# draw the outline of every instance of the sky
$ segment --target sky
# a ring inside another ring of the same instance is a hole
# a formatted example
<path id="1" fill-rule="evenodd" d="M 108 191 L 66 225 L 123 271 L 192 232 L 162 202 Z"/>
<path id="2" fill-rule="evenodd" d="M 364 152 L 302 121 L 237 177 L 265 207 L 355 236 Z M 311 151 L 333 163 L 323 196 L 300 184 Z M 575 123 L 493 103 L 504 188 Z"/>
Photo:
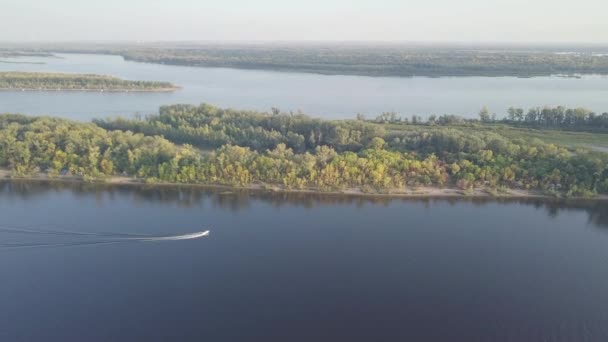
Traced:
<path id="1" fill-rule="evenodd" d="M 547 42 L 608 43 L 608 0 L 297 0 L 163 0 L 0 0 L 0 41 L 247 41 L 397 41 L 486 42 Z"/>

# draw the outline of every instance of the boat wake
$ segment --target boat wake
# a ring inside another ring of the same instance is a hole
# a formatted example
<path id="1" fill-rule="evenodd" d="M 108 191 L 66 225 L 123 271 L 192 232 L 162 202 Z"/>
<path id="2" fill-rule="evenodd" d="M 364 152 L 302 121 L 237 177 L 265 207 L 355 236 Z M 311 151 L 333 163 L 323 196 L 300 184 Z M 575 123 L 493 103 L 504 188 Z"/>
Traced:
<path id="1" fill-rule="evenodd" d="M 40 248 L 47 247 L 89 246 L 133 242 L 152 242 L 175 241 L 199 239 L 210 235 L 210 230 L 178 235 L 150 235 L 123 233 L 99 232 L 79 232 L 63 230 L 40 230 L 17 226 L 0 225 L 0 232 L 7 234 L 32 235 L 49 235 L 82 238 L 89 238 L 93 237 L 100 238 L 95 240 L 45 243 L 0 243 L 0 249 Z"/>
<path id="2" fill-rule="evenodd" d="M 171 241 L 188 240 L 201 238 L 209 235 L 210 231 L 206 229 L 206 231 L 197 232 L 188 234 L 181 235 L 165 236 L 161 236 L 139 237 L 125 237 L 120 239 L 126 240 L 147 242 L 156 241 Z"/>

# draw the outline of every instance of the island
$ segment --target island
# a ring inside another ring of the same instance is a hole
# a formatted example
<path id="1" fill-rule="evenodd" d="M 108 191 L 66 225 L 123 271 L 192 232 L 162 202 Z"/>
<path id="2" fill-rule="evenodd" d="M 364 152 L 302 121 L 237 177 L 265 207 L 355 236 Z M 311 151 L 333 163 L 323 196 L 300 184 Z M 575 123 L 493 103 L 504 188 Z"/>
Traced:
<path id="1" fill-rule="evenodd" d="M 578 77 L 591 74 L 608 74 L 608 55 L 586 49 L 571 51 L 564 53 L 562 49 L 535 49 L 507 46 L 484 47 L 480 46 L 417 46 L 393 44 L 361 44 L 321 45 L 242 45 L 196 46 L 189 48 L 172 48 L 168 47 L 150 48 L 130 48 L 114 51 L 126 60 L 151 63 L 205 67 L 219 67 L 322 74 L 327 75 L 354 75 L 378 77 L 520 77 L 559 76 Z"/>
<path id="2" fill-rule="evenodd" d="M 415 116 L 406 119 L 392 112 L 367 120 L 361 115 L 352 120 L 324 120 L 297 113 L 284 113 L 275 108 L 269 113 L 221 108 L 203 104 L 162 106 L 157 114 L 144 117 L 104 119 L 84 123 L 55 118 L 7 114 L 0 115 L 0 167 L 5 178 L 54 179 L 143 184 L 175 184 L 234 187 L 280 191 L 319 192 L 405 196 L 545 196 L 606 198 L 608 191 L 608 154 L 601 150 L 608 145 L 608 113 L 598 114 L 582 109 L 550 108 L 510 109 L 507 117 L 499 119 L 482 109 L 477 120 L 451 116 L 431 117 L 425 120 Z"/>
<path id="3" fill-rule="evenodd" d="M 305 43 L 283 42 L 235 43 L 185 42 L 166 42 L 126 43 L 49 43 L 23 44 L 6 49 L 7 53 L 14 51 L 21 53 L 81 53 L 118 55 L 129 61 L 183 66 L 231 68 L 310 73 L 333 75 L 357 75 L 379 77 L 460 77 L 471 76 L 494 77 L 519 77 L 560 76 L 577 77 L 581 75 L 608 74 L 608 57 L 605 46 L 577 44 L 446 44 L 359 42 L 315 42 Z"/>
<path id="4" fill-rule="evenodd" d="M 53 58 L 57 58 L 54 54 L 47 52 L 35 52 L 31 51 L 29 52 L 25 52 L 17 50 L 12 50 L 10 49 L 6 50 L 0 49 L 0 63 L 5 64 L 20 64 L 41 65 L 46 63 L 42 61 L 36 61 L 20 60 L 20 58 L 25 57 L 32 57 Z"/>
<path id="5" fill-rule="evenodd" d="M 171 92 L 180 88 L 168 82 L 144 81 L 139 81 L 125 80 L 110 76 L 91 74 L 53 73 L 29 72 L 0 72 L 0 91 L 70 91 L 123 92 Z"/>

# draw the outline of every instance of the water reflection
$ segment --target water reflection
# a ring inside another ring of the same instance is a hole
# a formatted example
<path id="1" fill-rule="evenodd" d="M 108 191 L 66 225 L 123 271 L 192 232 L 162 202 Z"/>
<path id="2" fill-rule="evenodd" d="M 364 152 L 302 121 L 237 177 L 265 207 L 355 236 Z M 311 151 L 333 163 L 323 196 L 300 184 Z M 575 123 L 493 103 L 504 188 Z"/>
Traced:
<path id="1" fill-rule="evenodd" d="M 57 182 L 4 181 L 0 183 L 0 195 L 8 199 L 16 198 L 22 200 L 33 199 L 51 194 L 68 193 L 77 198 L 95 197 L 100 206 L 119 197 L 124 198 L 131 198 L 134 204 L 143 203 L 160 203 L 174 205 L 184 208 L 192 208 L 201 207 L 205 201 L 209 201 L 213 206 L 234 211 L 238 211 L 250 208 L 254 202 L 259 201 L 269 204 L 276 208 L 287 206 L 311 209 L 318 206 L 331 205 L 353 205 L 360 207 L 367 205 L 387 206 L 394 202 L 423 204 L 428 207 L 435 203 L 446 203 L 452 206 L 463 203 L 467 203 L 479 207 L 497 203 L 507 205 L 517 204 L 533 206 L 537 209 L 545 211 L 548 217 L 557 217 L 562 213 L 570 211 L 582 211 L 588 214 L 588 223 L 598 227 L 608 228 L 608 201 L 594 200 L 578 200 L 523 198 L 510 199 L 498 198 L 395 198 L 384 196 L 360 196 L 328 194 L 281 193 L 266 191 L 255 191 L 239 189 L 224 189 L 197 187 L 169 186 L 154 186 L 114 185 Z"/>

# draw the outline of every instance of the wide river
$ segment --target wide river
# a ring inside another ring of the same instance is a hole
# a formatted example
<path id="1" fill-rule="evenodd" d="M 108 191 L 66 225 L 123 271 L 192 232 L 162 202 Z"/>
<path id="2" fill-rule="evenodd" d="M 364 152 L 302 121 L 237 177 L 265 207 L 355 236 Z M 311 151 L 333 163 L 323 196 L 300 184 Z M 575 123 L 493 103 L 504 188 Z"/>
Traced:
<path id="1" fill-rule="evenodd" d="M 81 120 L 89 120 L 96 117 L 155 113 L 161 105 L 180 103 L 197 104 L 204 102 L 223 107 L 269 111 L 272 106 L 287 111 L 301 111 L 317 117 L 332 118 L 354 118 L 358 112 L 373 117 L 383 112 L 393 111 L 409 117 L 414 114 L 426 117 L 431 114 L 456 114 L 473 118 L 484 105 L 501 117 L 509 106 L 529 107 L 551 105 L 588 108 L 600 113 L 608 111 L 608 76 L 588 76 L 581 78 L 540 77 L 534 78 L 492 77 L 401 78 L 349 76 L 329 76 L 310 74 L 243 70 L 220 68 L 198 68 L 127 62 L 120 56 L 97 55 L 59 54 L 59 58 L 23 58 L 2 60 L 16 62 L 42 62 L 46 64 L 26 64 L 0 63 L 0 71 L 34 71 L 92 73 L 112 75 L 127 79 L 169 81 L 184 88 L 174 93 L 110 93 L 0 92 L 0 112 L 15 112 L 31 114 L 48 114 Z"/>
<path id="2" fill-rule="evenodd" d="M 33 183 L 0 183 L 0 341 L 467 341 L 608 341 L 608 202 L 561 202 L 534 200 L 412 200 L 232 192 L 163 187 L 155 189 Z M 171 241 L 146 241 L 131 237 L 180 235 L 208 229 L 211 235 L 199 239 Z"/>

